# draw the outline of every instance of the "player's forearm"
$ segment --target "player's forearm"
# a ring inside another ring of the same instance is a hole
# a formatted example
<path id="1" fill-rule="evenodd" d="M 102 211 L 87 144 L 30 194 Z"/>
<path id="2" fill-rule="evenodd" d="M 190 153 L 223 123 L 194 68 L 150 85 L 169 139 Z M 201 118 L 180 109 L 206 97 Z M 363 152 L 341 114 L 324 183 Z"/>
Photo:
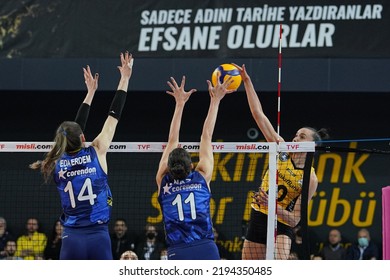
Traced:
<path id="1" fill-rule="evenodd" d="M 204 124 L 202 132 L 202 140 L 211 140 L 214 130 L 216 122 L 219 107 L 220 101 L 221 100 L 213 99 L 210 102 L 209 110 L 206 118 Z"/>
<path id="2" fill-rule="evenodd" d="M 83 102 L 84 103 L 90 105 L 91 105 L 92 102 L 95 94 L 96 90 L 92 90 L 88 91 L 86 96 Z"/>
<path id="3" fill-rule="evenodd" d="M 170 143 L 173 142 L 178 142 L 179 140 L 179 134 L 181 125 L 181 121 L 184 109 L 185 103 L 183 103 L 179 102 L 181 103 L 176 103 L 175 110 L 172 119 L 170 127 L 168 142 Z"/>
<path id="4" fill-rule="evenodd" d="M 122 76 L 120 80 L 118 85 L 117 90 L 121 90 L 127 92 L 129 84 L 129 79 L 131 78 Z"/>

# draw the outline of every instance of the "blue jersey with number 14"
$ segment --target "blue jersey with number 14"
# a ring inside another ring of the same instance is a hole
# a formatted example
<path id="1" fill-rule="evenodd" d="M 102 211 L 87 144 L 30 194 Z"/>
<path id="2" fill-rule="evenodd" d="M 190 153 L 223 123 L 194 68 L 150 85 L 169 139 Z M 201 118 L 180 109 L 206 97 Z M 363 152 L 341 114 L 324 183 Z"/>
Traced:
<path id="1" fill-rule="evenodd" d="M 173 180 L 169 174 L 165 175 L 162 181 L 158 199 L 162 210 L 166 236 L 166 241 L 169 246 L 181 244 L 187 244 L 197 240 L 208 239 L 214 240 L 212 228 L 212 222 L 210 214 L 210 202 L 211 194 L 204 178 L 199 172 L 195 171 L 188 175 L 186 179 L 182 180 Z"/>
<path id="2" fill-rule="evenodd" d="M 111 192 L 108 184 L 107 175 L 101 167 L 95 149 L 91 146 L 87 148 L 83 148 L 78 152 L 74 154 L 65 154 L 57 161 L 54 174 L 54 178 L 60 195 L 63 212 L 61 217 L 61 221 L 65 227 L 84 227 L 99 224 L 104 224 L 108 222 L 111 214 L 112 198 Z"/>

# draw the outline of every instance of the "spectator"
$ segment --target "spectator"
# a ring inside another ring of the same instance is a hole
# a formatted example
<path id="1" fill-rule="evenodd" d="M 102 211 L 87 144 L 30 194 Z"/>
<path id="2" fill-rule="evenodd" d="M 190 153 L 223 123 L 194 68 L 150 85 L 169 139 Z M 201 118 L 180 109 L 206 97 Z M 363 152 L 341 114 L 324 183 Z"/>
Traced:
<path id="1" fill-rule="evenodd" d="M 165 248 L 161 251 L 160 256 L 160 260 L 168 260 L 168 253 L 166 248 Z"/>
<path id="2" fill-rule="evenodd" d="M 165 244 L 159 240 L 157 239 L 158 234 L 157 227 L 151 224 L 147 224 L 145 228 L 145 233 L 143 241 L 138 244 L 137 248 L 136 253 L 139 259 L 142 260 L 160 260 L 161 258 L 161 251 L 165 248 Z"/>
<path id="3" fill-rule="evenodd" d="M 14 239 L 14 237 L 7 229 L 7 223 L 5 218 L 1 217 L 0 218 L 0 258 L 1 258 L 6 256 L 5 247 L 8 240 Z"/>
<path id="4" fill-rule="evenodd" d="M 347 259 L 350 260 L 374 260 L 378 259 L 379 255 L 379 253 L 377 245 L 371 241 L 370 234 L 368 230 L 364 228 L 358 231 L 357 238 L 357 242 L 351 245 L 347 250 Z"/>
<path id="5" fill-rule="evenodd" d="M 47 244 L 47 237 L 45 234 L 38 231 L 39 229 L 38 218 L 29 218 L 26 223 L 26 234 L 21 236 L 17 240 L 17 250 L 15 256 L 24 258 L 26 260 L 43 259 L 44 253 L 45 248 Z"/>
<path id="6" fill-rule="evenodd" d="M 319 254 L 322 258 L 324 260 L 344 260 L 346 257 L 346 250 L 341 243 L 342 238 L 341 237 L 341 233 L 340 231 L 336 229 L 332 229 L 329 233 L 328 240 L 328 244 L 322 248 L 322 249 Z"/>
<path id="7" fill-rule="evenodd" d="M 110 235 L 113 258 L 115 260 L 119 260 L 124 252 L 134 250 L 136 246 L 136 236 L 133 234 L 129 234 L 128 231 L 127 224 L 126 220 L 122 218 L 119 218 L 115 220 L 113 233 Z"/>
<path id="8" fill-rule="evenodd" d="M 46 260 L 59 260 L 61 247 L 62 243 L 62 239 L 63 229 L 64 229 L 59 219 L 57 219 L 53 226 L 51 235 L 48 240 L 45 250 L 44 255 Z"/>
<path id="9" fill-rule="evenodd" d="M 23 260 L 23 258 L 15 256 L 16 251 L 17 247 L 16 242 L 15 240 L 8 240 L 6 243 L 4 250 L 4 254 L 3 257 L 0 257 L 1 260 Z"/>
<path id="10" fill-rule="evenodd" d="M 120 257 L 119 259 L 122 260 L 138 260 L 138 257 L 135 252 L 134 252 L 130 250 L 123 252 Z"/>

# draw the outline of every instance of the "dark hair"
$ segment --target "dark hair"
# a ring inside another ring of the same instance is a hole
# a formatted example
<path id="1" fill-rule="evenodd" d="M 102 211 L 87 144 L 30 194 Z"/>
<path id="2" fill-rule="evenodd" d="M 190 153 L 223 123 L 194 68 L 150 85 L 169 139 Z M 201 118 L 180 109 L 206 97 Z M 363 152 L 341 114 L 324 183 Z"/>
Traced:
<path id="1" fill-rule="evenodd" d="M 317 142 L 319 142 L 323 141 L 321 140 L 329 139 L 329 136 L 330 137 L 327 129 L 326 128 L 322 128 L 318 130 L 312 127 L 303 127 L 310 130 L 313 132 L 312 136 L 314 141 L 315 141 L 317 146 L 319 146 L 322 144 Z"/>
<path id="2" fill-rule="evenodd" d="M 64 121 L 57 129 L 55 135 L 53 148 L 47 154 L 43 161 L 37 161 L 29 165 L 31 169 L 39 169 L 43 175 L 46 183 L 50 181 L 51 175 L 55 167 L 55 162 L 66 152 L 72 152 L 76 151 L 82 147 L 82 141 L 80 137 L 83 133 L 78 123 L 71 121 Z"/>
<path id="3" fill-rule="evenodd" d="M 171 175 L 174 179 L 180 179 L 180 180 L 184 179 L 188 176 L 191 171 L 191 162 L 192 164 L 191 158 L 189 154 L 185 149 L 181 148 L 175 148 L 169 155 L 168 161 L 168 165 L 169 171 Z"/>

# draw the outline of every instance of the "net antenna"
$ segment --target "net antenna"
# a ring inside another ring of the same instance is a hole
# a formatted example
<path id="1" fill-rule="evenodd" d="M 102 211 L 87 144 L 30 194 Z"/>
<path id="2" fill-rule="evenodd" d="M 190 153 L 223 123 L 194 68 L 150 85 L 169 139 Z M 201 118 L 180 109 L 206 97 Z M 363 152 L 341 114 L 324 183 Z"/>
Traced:
<path id="1" fill-rule="evenodd" d="M 278 62 L 278 105 L 277 124 L 277 134 L 280 135 L 280 113 L 281 95 L 281 81 L 282 63 L 282 24 L 280 24 L 279 35 L 279 43 Z"/>
<path id="2" fill-rule="evenodd" d="M 277 170 L 270 170 L 269 193 L 268 201 L 269 199 L 268 208 L 268 213 L 274 213 L 274 218 L 270 218 L 273 216 L 268 214 L 267 235 L 267 243 L 266 260 L 273 260 L 275 257 L 275 248 L 277 232 L 277 212 L 276 203 L 277 205 L 278 181 Z M 278 137 L 280 134 L 280 120 L 281 88 L 282 54 L 282 24 L 280 24 L 279 33 L 279 40 L 278 63 L 278 98 L 277 121 L 277 131 Z M 276 162 L 276 158 L 270 158 L 270 166 L 277 166 Z M 271 174 L 275 174 L 273 180 Z M 276 144 L 279 146 L 279 143 Z"/>

